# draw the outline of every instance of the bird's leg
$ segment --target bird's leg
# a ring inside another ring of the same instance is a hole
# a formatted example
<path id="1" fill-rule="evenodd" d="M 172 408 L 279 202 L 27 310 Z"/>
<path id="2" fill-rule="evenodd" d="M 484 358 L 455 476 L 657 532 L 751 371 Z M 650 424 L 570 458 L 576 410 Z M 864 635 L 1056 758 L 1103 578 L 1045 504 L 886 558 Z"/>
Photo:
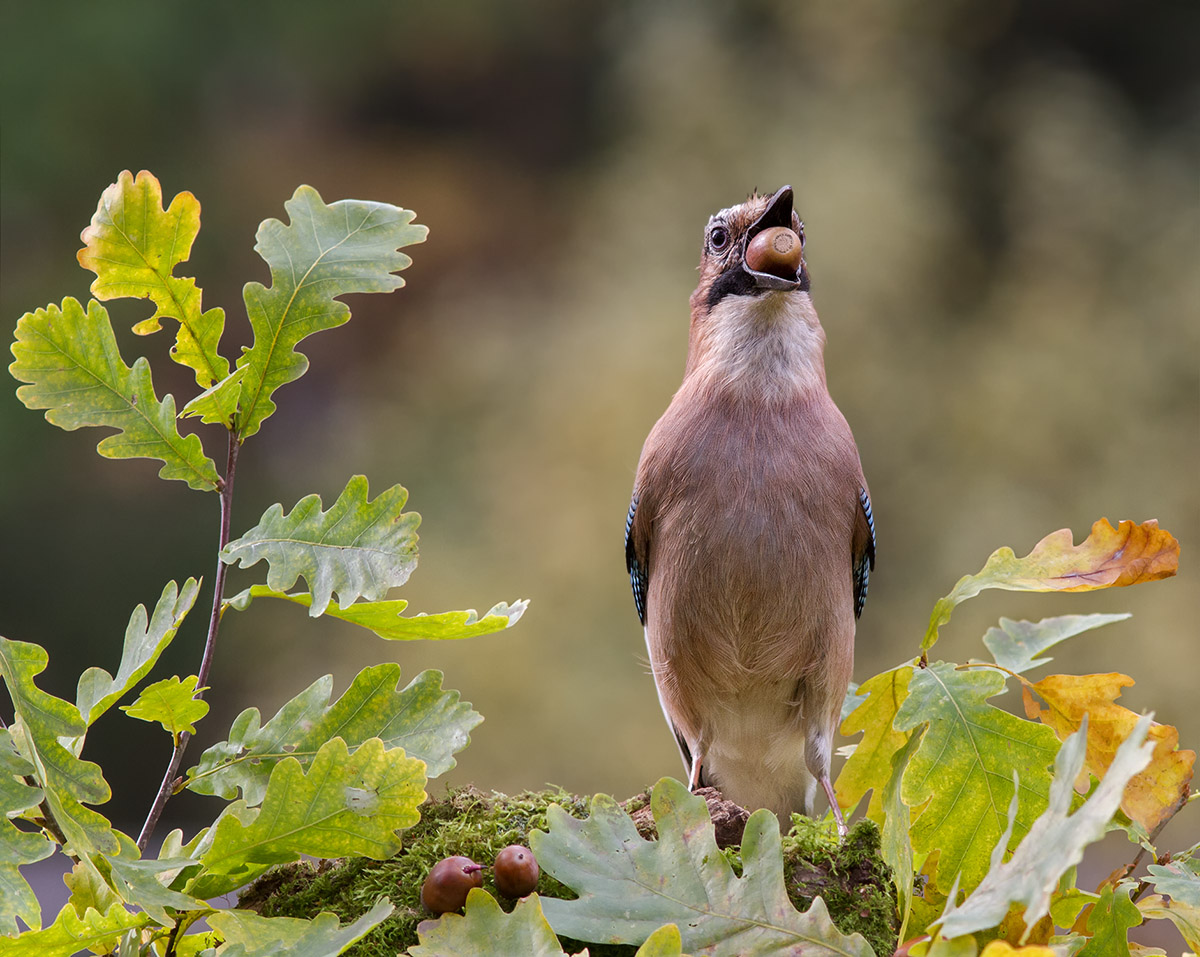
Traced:
<path id="1" fill-rule="evenodd" d="M 839 836 L 839 838 L 845 838 L 848 832 L 842 813 L 837 801 L 831 781 L 827 772 L 820 775 L 820 782 L 828 798 L 835 820 Z"/>
<path id="2" fill-rule="evenodd" d="M 690 792 L 695 792 L 700 785 L 700 780 L 702 772 L 702 767 L 703 753 L 698 743 L 689 772 L 689 776 L 688 787 Z"/>

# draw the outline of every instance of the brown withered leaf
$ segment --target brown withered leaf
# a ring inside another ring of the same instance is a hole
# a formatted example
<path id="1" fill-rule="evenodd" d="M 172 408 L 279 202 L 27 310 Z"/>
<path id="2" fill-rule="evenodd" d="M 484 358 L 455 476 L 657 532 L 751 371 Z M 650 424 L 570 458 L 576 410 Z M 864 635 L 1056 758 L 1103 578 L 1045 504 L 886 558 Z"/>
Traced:
<path id="1" fill-rule="evenodd" d="M 1126 738 L 1138 720 L 1137 713 L 1115 703 L 1123 688 L 1134 685 L 1134 679 L 1119 673 L 1088 675 L 1051 675 L 1030 687 L 1047 703 L 1047 708 L 1040 708 L 1026 690 L 1025 699 L 1026 714 L 1052 727 L 1061 740 L 1077 730 L 1085 713 L 1090 715 L 1085 767 L 1076 786 L 1081 792 L 1087 789 L 1089 772 L 1099 778 L 1106 772 L 1119 746 Z M 1196 756 L 1194 751 L 1178 749 L 1178 730 L 1170 725 L 1153 723 L 1147 738 L 1156 746 L 1150 764 L 1128 783 L 1121 804 L 1123 812 L 1151 833 L 1176 812 L 1187 799 Z"/>
<path id="2" fill-rule="evenodd" d="M 948 622 L 955 605 L 989 588 L 1019 591 L 1082 591 L 1125 586 L 1172 576 L 1178 571 L 1179 542 L 1153 519 L 1139 524 L 1124 520 L 1115 528 L 1104 518 L 1094 524 L 1088 537 L 1078 545 L 1074 545 L 1071 529 L 1062 529 L 1045 536 L 1024 558 L 1018 558 L 1010 547 L 1003 547 L 993 552 L 979 573 L 961 578 L 950 593 L 936 602 L 922 647 L 924 653 L 936 642 L 939 628 Z"/>

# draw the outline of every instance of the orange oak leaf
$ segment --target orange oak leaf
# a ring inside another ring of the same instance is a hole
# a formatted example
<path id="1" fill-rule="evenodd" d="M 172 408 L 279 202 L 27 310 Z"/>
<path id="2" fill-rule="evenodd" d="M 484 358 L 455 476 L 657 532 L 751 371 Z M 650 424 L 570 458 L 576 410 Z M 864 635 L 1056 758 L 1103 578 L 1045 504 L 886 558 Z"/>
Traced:
<path id="1" fill-rule="evenodd" d="M 938 629 L 949 621 L 953 609 L 957 604 L 990 588 L 1018 591 L 1082 591 L 1131 585 L 1172 576 L 1177 573 L 1180 545 L 1169 532 L 1159 528 L 1156 519 L 1143 522 L 1121 521 L 1115 529 L 1105 518 L 1094 523 L 1088 538 L 1074 546 L 1071 529 L 1062 529 L 1045 536 L 1026 557 L 1018 558 L 1010 547 L 1003 547 L 993 552 L 979 573 L 961 578 L 950 592 L 936 603 L 922 647 L 926 653 L 937 639 Z"/>
<path id="2" fill-rule="evenodd" d="M 1085 713 L 1090 715 L 1085 768 L 1076 784 L 1078 790 L 1086 791 L 1089 773 L 1102 778 L 1117 750 L 1138 721 L 1138 714 L 1114 702 L 1125 688 L 1134 684 L 1133 679 L 1122 673 L 1088 675 L 1052 675 L 1030 686 L 1048 705 L 1040 709 L 1026 690 L 1025 697 L 1026 714 L 1052 727 L 1061 740 L 1077 730 Z M 1128 783 L 1120 806 L 1127 816 L 1152 833 L 1176 812 L 1188 798 L 1196 756 L 1194 751 L 1178 749 L 1178 730 L 1170 725 L 1153 723 L 1147 739 L 1155 744 L 1151 763 Z"/>

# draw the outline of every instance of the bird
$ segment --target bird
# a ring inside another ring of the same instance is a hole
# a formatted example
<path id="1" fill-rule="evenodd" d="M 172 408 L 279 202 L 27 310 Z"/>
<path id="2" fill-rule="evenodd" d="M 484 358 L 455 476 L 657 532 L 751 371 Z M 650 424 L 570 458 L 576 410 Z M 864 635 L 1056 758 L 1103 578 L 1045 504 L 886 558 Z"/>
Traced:
<path id="1" fill-rule="evenodd" d="M 645 440 L 638 464 L 625 530 L 626 563 L 661 708 L 679 747 L 692 791 L 709 785 L 745 809 L 769 808 L 787 828 L 792 811 L 814 816 L 818 784 L 829 801 L 839 835 L 848 833 L 830 778 L 833 739 L 853 669 L 854 639 L 875 561 L 876 541 L 871 501 L 852 431 L 828 392 L 824 364 L 825 334 L 811 299 L 803 224 L 793 207 L 793 189 L 786 185 L 769 195 L 758 194 L 711 216 L 704 231 L 698 284 L 692 295 L 688 350 L 682 383 Z"/>

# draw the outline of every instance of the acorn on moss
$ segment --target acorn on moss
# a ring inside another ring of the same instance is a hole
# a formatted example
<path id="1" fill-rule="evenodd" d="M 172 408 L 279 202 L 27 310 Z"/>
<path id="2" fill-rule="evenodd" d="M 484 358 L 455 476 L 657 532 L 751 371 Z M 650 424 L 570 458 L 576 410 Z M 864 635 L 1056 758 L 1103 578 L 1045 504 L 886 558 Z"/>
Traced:
<path id="1" fill-rule="evenodd" d="M 470 889 L 482 886 L 484 866 L 477 864 L 468 857 L 460 856 L 451 856 L 440 861 L 432 867 L 422 886 L 421 895 L 422 904 L 435 915 L 460 910 L 464 905 Z"/>
<path id="2" fill-rule="evenodd" d="M 499 852 L 494 863 L 493 876 L 498 891 L 507 898 L 518 898 L 526 896 L 536 890 L 540 871 L 532 850 L 521 845 L 510 845 Z"/>

